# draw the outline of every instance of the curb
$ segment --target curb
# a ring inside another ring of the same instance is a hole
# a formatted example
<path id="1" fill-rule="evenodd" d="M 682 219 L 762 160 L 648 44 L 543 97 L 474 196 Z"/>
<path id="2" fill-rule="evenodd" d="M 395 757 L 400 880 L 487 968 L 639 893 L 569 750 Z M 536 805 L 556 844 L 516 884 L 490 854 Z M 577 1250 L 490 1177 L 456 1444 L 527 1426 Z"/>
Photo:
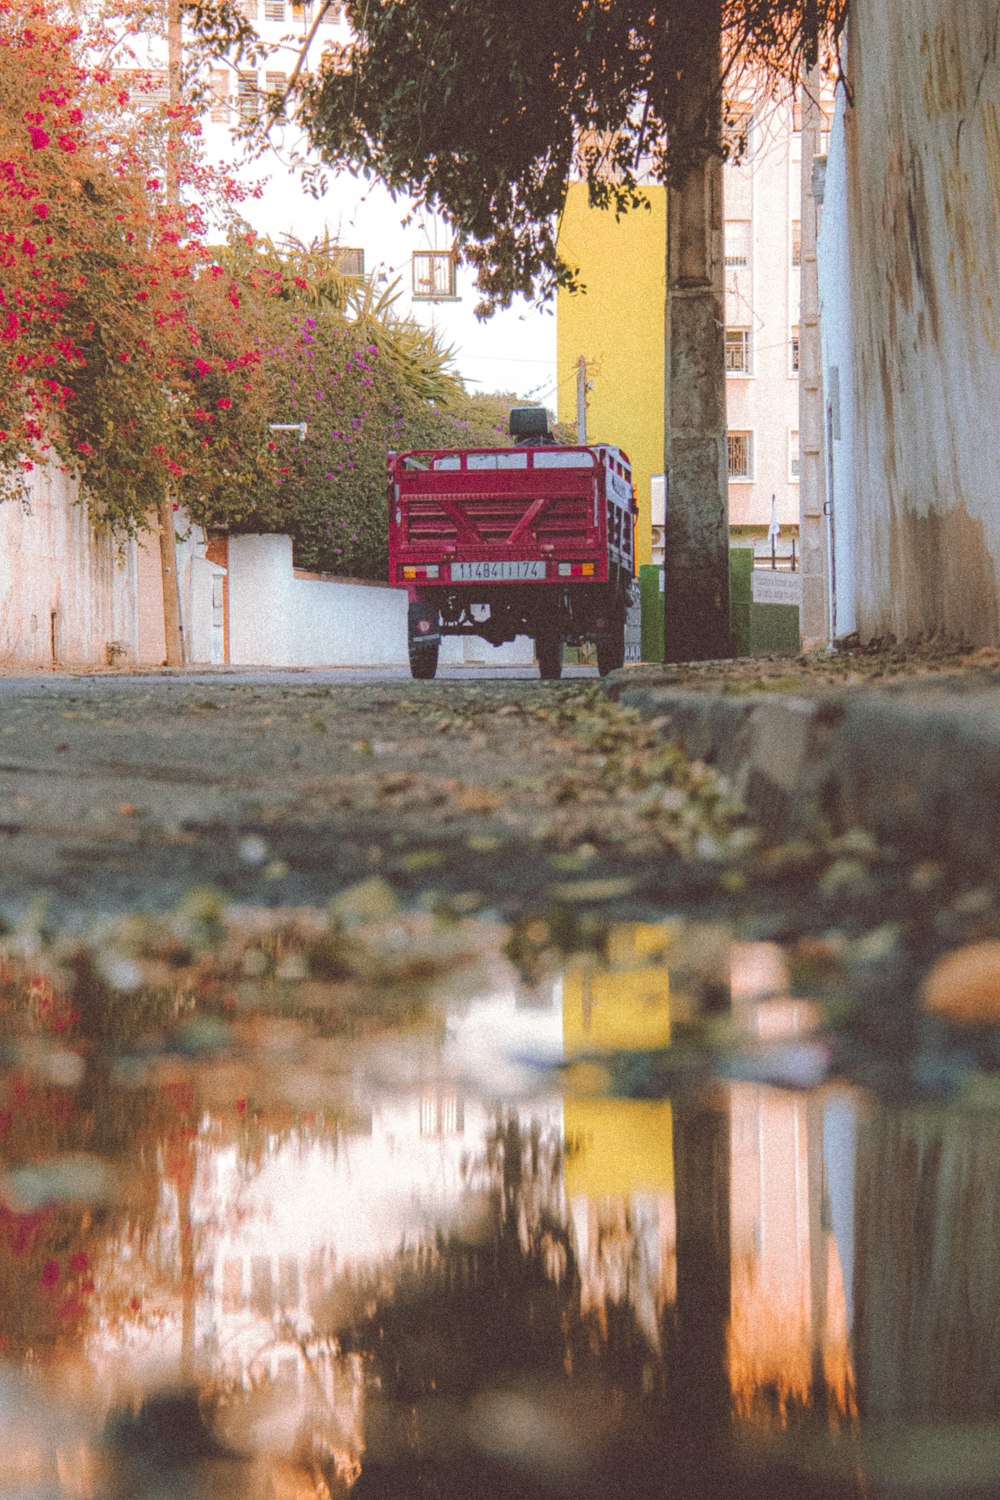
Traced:
<path id="1" fill-rule="evenodd" d="M 605 686 L 610 698 L 657 721 L 661 736 L 679 741 L 690 755 L 715 767 L 728 781 L 768 836 L 778 838 L 839 835 L 859 828 L 909 854 L 963 867 L 965 874 L 994 875 L 1000 865 L 1000 684 L 986 687 L 958 678 L 797 694 L 716 692 L 636 683 L 627 672 L 611 675 Z"/>

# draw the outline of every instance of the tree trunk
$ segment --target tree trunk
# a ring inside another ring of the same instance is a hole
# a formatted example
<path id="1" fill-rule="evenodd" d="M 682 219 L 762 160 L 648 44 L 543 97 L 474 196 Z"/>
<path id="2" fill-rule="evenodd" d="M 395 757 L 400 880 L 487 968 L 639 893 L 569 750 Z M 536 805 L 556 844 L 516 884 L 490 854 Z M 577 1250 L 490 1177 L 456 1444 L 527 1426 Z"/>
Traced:
<path id="1" fill-rule="evenodd" d="M 680 72 L 673 102 L 675 129 L 670 133 L 685 157 L 668 191 L 665 415 L 667 489 L 665 537 L 665 661 L 672 662 L 726 657 L 732 654 L 729 606 L 727 461 L 725 408 L 722 161 L 717 149 L 721 131 L 721 0 L 711 0 L 697 7 L 697 18 L 671 31 L 672 63 Z"/>
<path id="2" fill-rule="evenodd" d="M 163 604 L 165 660 L 167 666 L 183 666 L 184 652 L 177 570 L 173 504 L 168 494 L 159 503 L 157 509 Z M 181 33 L 180 0 L 168 0 L 167 27 L 168 57 L 168 98 L 172 110 L 178 105 L 180 98 L 181 74 Z M 167 141 L 165 176 L 166 202 L 176 207 L 179 203 L 178 151 L 180 144 L 176 118 L 172 114 Z"/>
<path id="3" fill-rule="evenodd" d="M 183 638 L 177 570 L 173 503 L 167 495 L 159 503 L 157 508 L 158 534 L 161 564 L 165 650 L 165 661 L 167 666 L 182 666 L 184 662 Z"/>

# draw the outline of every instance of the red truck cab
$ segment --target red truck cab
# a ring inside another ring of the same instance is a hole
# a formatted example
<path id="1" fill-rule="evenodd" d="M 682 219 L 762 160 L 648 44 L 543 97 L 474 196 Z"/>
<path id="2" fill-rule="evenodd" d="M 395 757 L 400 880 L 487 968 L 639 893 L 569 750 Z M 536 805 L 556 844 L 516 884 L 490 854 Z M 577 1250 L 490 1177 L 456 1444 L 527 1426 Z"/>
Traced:
<path id="1" fill-rule="evenodd" d="M 628 456 L 612 445 L 559 445 L 550 438 L 543 408 L 516 408 L 510 415 L 514 447 L 409 451 L 389 456 L 389 579 L 408 592 L 408 647 L 413 676 L 434 677 L 442 635 L 477 635 L 496 645 L 524 634 L 533 637 L 542 678 L 560 676 L 564 644 L 595 643 L 601 674 L 624 663 L 625 614 L 633 592 L 635 504 Z"/>

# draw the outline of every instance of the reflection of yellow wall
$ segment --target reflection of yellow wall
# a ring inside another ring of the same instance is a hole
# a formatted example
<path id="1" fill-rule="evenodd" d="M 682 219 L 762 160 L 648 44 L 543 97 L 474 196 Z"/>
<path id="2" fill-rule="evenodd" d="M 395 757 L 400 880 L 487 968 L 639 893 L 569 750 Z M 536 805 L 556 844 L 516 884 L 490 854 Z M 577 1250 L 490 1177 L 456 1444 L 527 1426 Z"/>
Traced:
<path id="1" fill-rule="evenodd" d="M 563 978 L 563 1037 L 566 1054 L 665 1047 L 670 1041 L 669 984 L 667 969 L 642 964 L 642 955 L 663 947 L 663 928 L 637 925 L 616 929 L 609 944 L 609 957 L 622 964 L 631 957 L 635 966 L 597 973 L 568 971 Z M 564 1105 L 564 1128 L 568 1148 L 564 1179 L 568 1196 L 627 1195 L 633 1191 L 671 1188 L 673 1180 L 671 1108 L 668 1102 L 568 1097 Z"/>
<path id="2" fill-rule="evenodd" d="M 564 1101 L 564 1129 L 567 1146 L 564 1174 L 567 1197 L 629 1196 L 632 1192 L 673 1189 L 672 1114 L 669 1102 L 573 1098 Z"/>
<path id="3" fill-rule="evenodd" d="M 559 254 L 579 270 L 587 293 L 557 293 L 558 419 L 576 424 L 576 370 L 579 356 L 585 357 L 592 386 L 588 399 L 588 441 L 614 443 L 625 450 L 631 461 L 639 512 L 637 562 L 651 561 L 650 484 L 652 475 L 664 472 L 664 337 L 666 189 L 660 184 L 642 188 L 651 208 L 631 211 L 616 222 L 614 211 L 589 208 L 585 183 L 570 184 L 559 232 Z"/>
<path id="4" fill-rule="evenodd" d="M 563 981 L 563 1038 L 566 1052 L 667 1047 L 670 1039 L 669 982 L 666 968 L 643 967 L 597 973 L 566 972 Z"/>

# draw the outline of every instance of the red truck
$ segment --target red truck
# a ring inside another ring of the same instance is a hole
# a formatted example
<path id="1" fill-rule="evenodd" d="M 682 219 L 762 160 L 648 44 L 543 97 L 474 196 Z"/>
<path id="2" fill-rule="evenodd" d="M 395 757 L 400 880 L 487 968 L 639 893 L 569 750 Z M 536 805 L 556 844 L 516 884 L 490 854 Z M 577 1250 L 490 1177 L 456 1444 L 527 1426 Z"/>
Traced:
<path id="1" fill-rule="evenodd" d="M 434 677 L 442 635 L 478 635 L 496 646 L 523 634 L 533 637 L 542 679 L 560 677 L 564 644 L 594 643 L 602 676 L 624 662 L 626 612 L 633 596 L 635 503 L 629 459 L 620 449 L 605 444 L 564 446 L 551 439 L 544 408 L 522 407 L 510 412 L 514 447 L 408 451 L 389 455 L 389 576 L 391 584 L 408 590 L 408 655 L 414 678 Z"/>

